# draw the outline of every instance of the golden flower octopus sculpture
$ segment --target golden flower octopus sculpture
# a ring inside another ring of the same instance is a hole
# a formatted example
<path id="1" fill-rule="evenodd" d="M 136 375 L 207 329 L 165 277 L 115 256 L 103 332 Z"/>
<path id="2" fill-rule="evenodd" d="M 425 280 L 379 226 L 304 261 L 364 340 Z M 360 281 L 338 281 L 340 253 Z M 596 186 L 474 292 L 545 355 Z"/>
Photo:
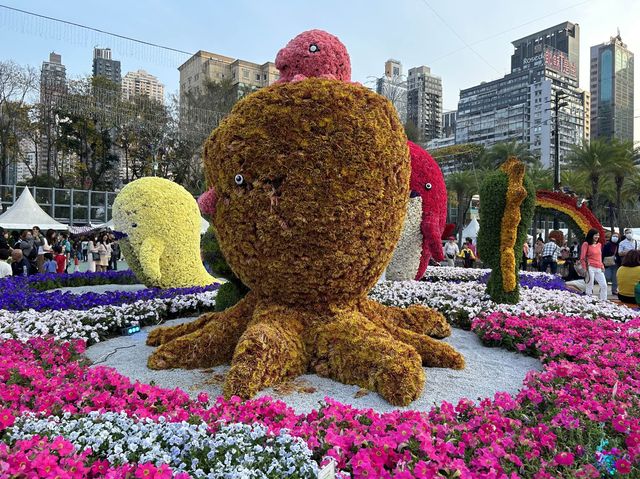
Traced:
<path id="1" fill-rule="evenodd" d="M 251 290 L 237 305 L 223 312 L 206 314 L 189 324 L 155 329 L 148 337 L 148 344 L 160 346 L 147 361 L 151 369 L 180 368 L 203 368 L 232 363 L 224 384 L 223 395 L 250 398 L 262 389 L 309 372 L 379 392 L 392 405 L 407 405 L 419 396 L 426 380 L 423 366 L 463 369 L 465 359 L 452 346 L 437 340 L 450 335 L 450 327 L 441 313 L 416 305 L 405 309 L 384 306 L 366 297 L 389 262 L 400 234 L 409 196 L 410 161 L 406 137 L 391 102 L 362 86 L 332 79 L 310 77 L 303 80 L 272 85 L 242 99 L 210 137 L 204 146 L 204 162 L 213 222 L 222 250 L 233 270 Z"/>

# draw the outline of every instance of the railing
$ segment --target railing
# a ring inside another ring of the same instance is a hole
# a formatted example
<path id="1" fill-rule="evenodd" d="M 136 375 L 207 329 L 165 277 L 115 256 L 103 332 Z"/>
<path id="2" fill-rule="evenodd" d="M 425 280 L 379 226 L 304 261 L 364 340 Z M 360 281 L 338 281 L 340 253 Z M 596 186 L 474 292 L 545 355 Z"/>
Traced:
<path id="1" fill-rule="evenodd" d="M 28 187 L 34 198 L 41 208 L 56 220 L 71 226 L 106 223 L 111 217 L 111 209 L 117 193 L 104 191 L 34 187 Z M 0 185 L 0 214 L 15 203 L 25 187 L 12 185 Z"/>

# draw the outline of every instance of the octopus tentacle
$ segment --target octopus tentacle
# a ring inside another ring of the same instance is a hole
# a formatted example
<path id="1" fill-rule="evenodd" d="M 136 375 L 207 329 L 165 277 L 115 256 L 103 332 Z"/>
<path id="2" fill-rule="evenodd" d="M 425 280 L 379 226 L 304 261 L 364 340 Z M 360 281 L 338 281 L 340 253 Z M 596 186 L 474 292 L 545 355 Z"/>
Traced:
<path id="1" fill-rule="evenodd" d="M 344 383 L 357 385 L 377 392 L 393 405 L 406 405 L 417 398 L 421 393 L 425 379 L 421 358 L 413 347 L 395 340 L 389 333 L 370 322 L 361 313 L 354 311 L 347 311 L 338 314 L 333 320 L 319 325 L 310 331 L 315 341 L 315 350 L 313 356 L 312 367 L 318 375 L 329 377 Z"/>
<path id="2" fill-rule="evenodd" d="M 258 305 L 255 310 L 253 318 L 236 346 L 231 365 L 224 384 L 223 393 L 225 397 L 237 396 L 247 399 L 253 397 L 259 390 L 278 383 L 289 377 L 295 377 L 305 373 L 308 367 L 309 359 L 302 336 L 304 328 L 299 315 L 295 310 L 276 305 L 262 306 Z"/>
<path id="3" fill-rule="evenodd" d="M 435 309 L 428 308 L 422 305 L 413 305 L 406 308 L 387 306 L 369 298 L 364 298 L 359 304 L 358 309 L 368 318 L 380 326 L 393 325 L 424 335 L 430 336 L 434 338 L 441 339 L 451 335 L 451 327 L 443 315 Z"/>
<path id="4" fill-rule="evenodd" d="M 206 326 L 210 321 L 219 319 L 225 321 L 237 322 L 241 317 L 251 318 L 256 301 L 254 293 L 250 292 L 235 305 L 227 310 L 220 312 L 202 314 L 198 319 L 191 322 L 174 326 L 165 326 L 156 328 L 151 331 L 147 337 L 146 344 L 150 346 L 156 346 L 167 343 L 181 336 L 187 335 L 196 331 Z"/>
<path id="5" fill-rule="evenodd" d="M 201 328 L 178 337 L 160 346 L 148 359 L 148 367 L 152 369 L 184 368 L 189 369 L 215 366 L 229 362 L 233 356 L 236 345 L 251 319 L 251 306 L 253 302 L 251 298 L 238 304 L 232 308 L 223 312 L 204 316 L 190 324 L 197 323 L 206 316 L 207 322 Z M 188 331 L 188 329 L 176 330 L 168 332 L 173 333 Z"/>

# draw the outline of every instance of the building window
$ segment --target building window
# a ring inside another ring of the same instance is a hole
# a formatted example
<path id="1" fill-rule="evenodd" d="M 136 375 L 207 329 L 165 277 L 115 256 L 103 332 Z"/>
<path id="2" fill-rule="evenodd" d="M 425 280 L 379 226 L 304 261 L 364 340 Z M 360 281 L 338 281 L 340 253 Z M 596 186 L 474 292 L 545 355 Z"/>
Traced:
<path id="1" fill-rule="evenodd" d="M 260 79 L 260 74 L 256 74 L 256 80 L 259 81 Z"/>
<path id="2" fill-rule="evenodd" d="M 249 77 L 249 71 L 248 69 L 244 69 L 242 70 L 243 78 L 244 78 L 248 79 Z"/>

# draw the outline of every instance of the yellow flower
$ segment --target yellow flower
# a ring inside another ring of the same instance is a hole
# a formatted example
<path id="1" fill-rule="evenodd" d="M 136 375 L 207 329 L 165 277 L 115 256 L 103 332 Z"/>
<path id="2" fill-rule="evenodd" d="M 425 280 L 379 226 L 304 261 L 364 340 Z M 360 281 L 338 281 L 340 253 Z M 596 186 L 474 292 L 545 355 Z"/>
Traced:
<path id="1" fill-rule="evenodd" d="M 118 195 L 113 206 L 113 219 L 116 230 L 127 234 L 127 238 L 121 240 L 123 253 L 130 267 L 139 279 L 149 286 L 167 288 L 197 286 L 205 286 L 219 281 L 207 273 L 200 258 L 200 213 L 195 199 L 181 186 L 163 178 L 145 177 L 127 184 Z"/>

